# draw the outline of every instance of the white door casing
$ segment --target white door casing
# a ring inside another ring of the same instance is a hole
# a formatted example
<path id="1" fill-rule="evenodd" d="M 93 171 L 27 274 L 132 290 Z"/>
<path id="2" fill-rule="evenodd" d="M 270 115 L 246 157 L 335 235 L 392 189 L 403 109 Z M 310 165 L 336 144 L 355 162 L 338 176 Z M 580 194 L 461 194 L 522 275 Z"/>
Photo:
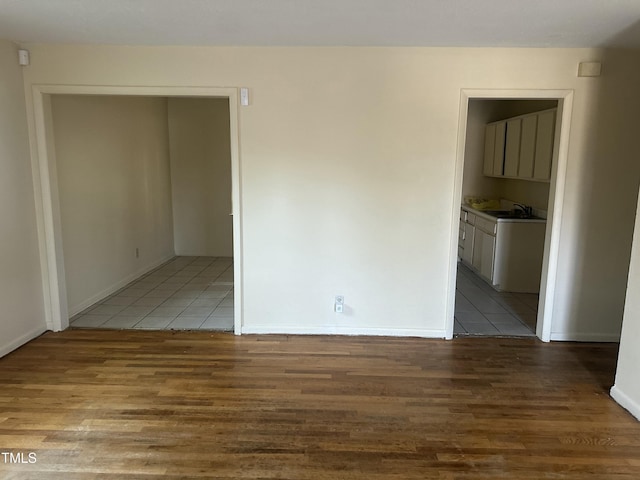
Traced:
<path id="1" fill-rule="evenodd" d="M 474 98 L 489 99 L 505 99 L 558 100 L 558 104 L 551 170 L 549 205 L 546 230 L 536 334 L 541 340 L 547 342 L 551 341 L 552 317 L 558 267 L 558 255 L 560 244 L 560 231 L 564 201 L 571 117 L 574 90 L 553 90 L 537 89 L 529 90 L 507 89 L 502 90 L 488 89 L 461 89 L 455 172 L 455 183 L 453 191 L 451 236 L 447 298 L 446 339 L 453 339 L 455 303 L 460 201 L 462 197 L 462 187 L 464 164 L 467 121 L 469 100 Z"/>

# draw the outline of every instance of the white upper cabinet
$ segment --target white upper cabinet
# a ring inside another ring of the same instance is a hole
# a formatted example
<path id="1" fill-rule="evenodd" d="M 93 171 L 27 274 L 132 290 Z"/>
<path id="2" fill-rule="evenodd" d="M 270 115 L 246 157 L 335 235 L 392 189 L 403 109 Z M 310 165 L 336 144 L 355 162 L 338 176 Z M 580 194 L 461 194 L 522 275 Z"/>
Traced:
<path id="1" fill-rule="evenodd" d="M 538 115 L 530 115 L 522 119 L 522 127 L 520 143 L 520 158 L 518 172 L 518 177 L 521 178 L 529 179 L 533 177 L 533 172 L 535 153 L 536 135 Z"/>
<path id="2" fill-rule="evenodd" d="M 516 119 L 508 120 L 506 123 L 506 141 L 505 150 L 504 173 L 504 177 L 517 177 L 520 158 L 521 128 L 522 119 L 518 118 Z"/>
<path id="3" fill-rule="evenodd" d="M 505 120 L 488 124 L 486 128 L 484 166 L 483 173 L 487 176 L 515 178 L 527 180 L 550 182 L 554 145 L 556 108 L 539 112 L 523 115 Z"/>
<path id="4" fill-rule="evenodd" d="M 506 133 L 506 122 L 497 122 L 496 126 L 495 147 L 494 152 L 493 175 L 498 176 L 503 175 L 504 171 L 504 149 Z"/>
<path id="5" fill-rule="evenodd" d="M 483 173 L 487 176 L 492 176 L 493 174 L 494 153 L 495 147 L 495 140 L 496 124 L 487 124 L 485 131 L 485 139 L 484 162 Z"/>
<path id="6" fill-rule="evenodd" d="M 487 125 L 485 131 L 485 143 L 484 160 L 483 173 L 487 176 L 502 176 L 504 167 L 504 151 L 506 132 L 506 121 L 492 123 Z"/>

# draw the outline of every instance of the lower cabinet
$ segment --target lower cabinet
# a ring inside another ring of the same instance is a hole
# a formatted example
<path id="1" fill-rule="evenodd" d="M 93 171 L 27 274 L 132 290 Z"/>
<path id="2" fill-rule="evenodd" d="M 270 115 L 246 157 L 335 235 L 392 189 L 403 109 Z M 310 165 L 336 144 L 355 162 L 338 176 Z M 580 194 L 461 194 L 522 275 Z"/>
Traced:
<path id="1" fill-rule="evenodd" d="M 546 223 L 537 221 L 514 222 L 491 220 L 467 212 L 461 218 L 461 230 L 459 249 L 461 260 L 494 287 L 497 291 L 504 291 L 526 293 L 538 293 L 541 276 Z"/>
<path id="2" fill-rule="evenodd" d="M 473 252 L 475 236 L 475 229 L 474 225 L 465 222 L 463 232 L 463 243 L 461 259 L 468 263 L 471 263 L 473 258 Z"/>
<path id="3" fill-rule="evenodd" d="M 481 276 L 492 283 L 494 270 L 494 258 L 496 247 L 496 237 L 476 228 L 474 239 L 472 262 L 472 266 L 478 271 Z"/>

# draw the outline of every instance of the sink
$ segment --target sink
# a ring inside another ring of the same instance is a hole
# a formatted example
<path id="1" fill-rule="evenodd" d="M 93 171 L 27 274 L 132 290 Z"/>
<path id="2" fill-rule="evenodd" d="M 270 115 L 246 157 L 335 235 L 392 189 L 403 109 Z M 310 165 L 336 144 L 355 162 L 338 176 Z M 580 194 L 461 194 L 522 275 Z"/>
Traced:
<path id="1" fill-rule="evenodd" d="M 513 211 L 509 210 L 481 210 L 481 212 L 494 216 L 511 215 Z"/>
<path id="2" fill-rule="evenodd" d="M 519 210 L 485 210 L 481 212 L 498 218 L 513 219 L 537 219 L 540 218 L 532 215 L 528 215 L 523 212 Z"/>
<path id="3" fill-rule="evenodd" d="M 524 214 L 520 214 L 508 213 L 510 214 L 501 215 L 497 215 L 497 218 L 518 219 L 537 219 L 538 217 L 531 215 Z"/>

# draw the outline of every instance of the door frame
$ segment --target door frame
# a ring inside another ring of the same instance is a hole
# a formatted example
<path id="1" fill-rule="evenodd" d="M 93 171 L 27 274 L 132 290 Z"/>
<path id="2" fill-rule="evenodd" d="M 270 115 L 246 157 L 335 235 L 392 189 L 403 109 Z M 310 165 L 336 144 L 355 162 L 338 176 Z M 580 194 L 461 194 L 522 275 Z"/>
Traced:
<path id="1" fill-rule="evenodd" d="M 558 269 L 558 259 L 560 244 L 560 235 L 565 195 L 566 175 L 568 159 L 570 128 L 574 91 L 567 89 L 550 90 L 546 89 L 461 89 L 454 190 L 453 203 L 448 292 L 447 301 L 446 338 L 453 339 L 457 269 L 458 236 L 464 165 L 469 100 L 474 99 L 558 100 L 558 110 L 556 123 L 546 231 L 544 249 L 536 332 L 537 337 L 545 342 L 550 342 L 553 322 L 553 309 Z"/>
<path id="2" fill-rule="evenodd" d="M 144 86 L 52 85 L 32 85 L 32 105 L 35 155 L 32 159 L 35 200 L 41 263 L 43 292 L 45 300 L 45 317 L 47 328 L 54 331 L 60 331 L 69 327 L 69 321 L 61 228 L 59 195 L 57 178 L 51 102 L 51 95 L 109 95 L 126 96 L 227 98 L 229 102 L 230 128 L 234 269 L 234 333 L 238 335 L 242 332 L 243 316 L 242 196 L 241 187 L 241 172 L 239 146 L 239 88 L 229 87 L 208 87 L 182 86 L 178 87 Z"/>

